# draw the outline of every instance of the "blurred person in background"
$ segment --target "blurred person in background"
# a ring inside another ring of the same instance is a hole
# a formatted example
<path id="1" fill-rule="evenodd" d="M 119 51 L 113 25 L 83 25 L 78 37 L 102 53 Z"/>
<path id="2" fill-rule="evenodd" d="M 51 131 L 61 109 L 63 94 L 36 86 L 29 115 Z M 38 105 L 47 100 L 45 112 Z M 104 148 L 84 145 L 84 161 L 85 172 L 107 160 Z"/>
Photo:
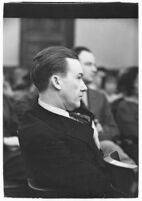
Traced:
<path id="1" fill-rule="evenodd" d="M 5 77 L 3 74 L 3 111 L 4 123 L 3 121 L 4 129 L 4 137 L 9 137 L 13 135 L 15 135 L 15 133 L 17 129 L 17 122 L 18 124 L 17 116 L 15 114 L 13 104 L 14 106 L 14 93 L 8 81 L 4 79 L 6 78 Z M 14 143 L 16 144 L 14 145 L 19 145 L 18 141 Z"/>
<path id="2" fill-rule="evenodd" d="M 14 71 L 13 77 L 13 81 L 12 88 L 15 94 L 14 97 L 16 101 L 22 100 L 23 98 L 29 94 L 31 85 L 29 72 L 27 71 L 29 70 L 25 69 L 18 67 L 20 68 L 16 68 Z"/>
<path id="3" fill-rule="evenodd" d="M 14 97 L 14 92 L 8 80 L 6 80 L 5 75 L 3 72 L 3 92 L 6 96 L 10 97 Z"/>
<path id="4" fill-rule="evenodd" d="M 8 81 L 4 79 L 6 78 L 5 77 L 3 74 L 3 155 L 4 153 L 3 158 L 4 178 L 4 186 L 14 185 L 21 185 L 25 184 L 26 180 L 26 178 L 25 165 L 21 156 L 21 152 L 17 135 L 17 130 L 19 122 L 18 119 L 17 114 L 16 116 L 14 105 L 15 105 L 14 94 L 14 93 Z"/>
<path id="5" fill-rule="evenodd" d="M 96 87 L 94 84 L 95 75 L 97 71 L 96 61 L 94 55 L 88 48 L 80 46 L 72 49 L 77 53 L 75 54 L 77 54 L 83 69 L 84 74 L 83 79 L 85 83 L 88 88 L 87 93 L 84 94 L 83 99 L 83 105 L 89 109 L 95 116 L 96 119 L 95 122 L 98 130 L 100 143 L 101 148 L 106 156 L 111 153 L 111 152 L 116 150 L 119 154 L 122 161 L 126 161 L 129 163 L 134 163 L 134 161 L 130 159 L 130 157 L 122 150 L 120 146 L 116 143 L 119 138 L 120 135 L 119 130 L 115 121 L 112 114 L 110 105 L 104 93 L 100 90 L 96 89 Z"/>
<path id="6" fill-rule="evenodd" d="M 12 85 L 11 89 L 12 93 L 11 94 L 13 101 L 14 99 L 13 103 L 14 111 L 17 116 L 18 122 L 22 119 L 21 118 L 25 112 L 26 111 L 30 108 L 32 107 L 33 99 L 37 100 L 37 92 L 35 87 L 31 82 L 29 71 L 27 69 L 19 68 L 15 68 L 14 71 L 12 79 Z M 9 88 L 8 86 L 7 88 Z"/>
<path id="7" fill-rule="evenodd" d="M 14 69 L 13 80 L 13 88 L 14 90 L 19 89 L 25 88 L 25 85 L 27 85 L 26 79 L 24 78 L 26 78 L 28 74 L 28 70 L 24 68 L 20 67 Z"/>
<path id="8" fill-rule="evenodd" d="M 97 71 L 94 76 L 94 80 L 93 80 L 95 88 L 99 90 L 103 89 L 102 88 L 102 84 L 103 80 L 106 76 L 108 72 L 108 69 L 104 68 L 106 67 L 100 66 L 98 68 L 97 66 Z"/>
<path id="9" fill-rule="evenodd" d="M 108 71 L 105 76 L 104 76 L 102 80 L 102 84 L 101 88 L 105 94 L 109 103 L 111 104 L 115 101 L 121 97 L 122 97 L 122 94 L 120 93 L 118 93 L 117 88 L 117 75 L 113 73 L 110 71 Z"/>
<path id="10" fill-rule="evenodd" d="M 132 157 L 137 164 L 138 164 L 138 109 L 139 105 L 138 100 L 138 67 L 131 67 L 126 69 L 126 71 L 121 74 L 118 81 L 118 90 L 123 94 L 123 98 L 118 102 L 115 111 L 115 118 L 120 130 L 121 137 L 123 149 Z"/>
<path id="11" fill-rule="evenodd" d="M 83 98 L 83 102 L 88 108 L 95 116 L 99 121 L 102 126 L 103 132 L 100 132 L 99 138 L 102 140 L 107 139 L 116 141 L 115 140 L 119 135 L 119 131 L 117 126 L 113 118 L 113 116 L 111 112 L 110 106 L 108 102 L 106 97 L 102 91 L 98 89 L 97 88 L 94 83 L 95 76 L 97 72 L 96 60 L 93 54 L 89 49 L 85 47 L 79 46 L 80 47 L 76 47 L 73 49 L 77 54 L 81 63 L 82 67 L 83 67 L 84 75 L 83 77 L 84 81 L 88 88 L 87 92 Z M 104 132 L 105 134 L 102 133 Z"/>

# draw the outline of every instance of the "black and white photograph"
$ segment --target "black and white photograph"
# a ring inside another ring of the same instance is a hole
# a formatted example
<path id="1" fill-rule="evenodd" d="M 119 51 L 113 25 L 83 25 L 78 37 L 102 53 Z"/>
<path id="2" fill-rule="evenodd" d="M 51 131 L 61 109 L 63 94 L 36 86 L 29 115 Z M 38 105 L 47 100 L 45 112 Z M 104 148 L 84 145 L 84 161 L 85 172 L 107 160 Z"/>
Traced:
<path id="1" fill-rule="evenodd" d="M 139 165 L 140 161 L 139 140 L 139 18 L 139 2 L 97 2 L 93 1 L 51 2 L 24 2 L 3 2 L 3 51 L 2 73 L 3 125 L 2 141 L 3 169 L 2 174 L 3 186 L 3 198 L 95 198 L 139 198 Z"/>

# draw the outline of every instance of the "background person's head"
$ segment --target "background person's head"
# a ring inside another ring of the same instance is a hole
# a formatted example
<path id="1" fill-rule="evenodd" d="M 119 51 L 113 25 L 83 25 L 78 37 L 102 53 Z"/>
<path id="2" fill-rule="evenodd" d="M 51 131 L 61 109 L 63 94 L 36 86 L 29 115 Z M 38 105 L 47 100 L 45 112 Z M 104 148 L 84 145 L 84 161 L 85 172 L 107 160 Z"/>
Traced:
<path id="1" fill-rule="evenodd" d="M 108 72 L 108 71 L 105 67 L 101 66 L 97 68 L 97 71 L 95 75 L 94 82 L 94 83 L 96 87 L 96 89 L 102 89 L 102 85 L 104 84 L 102 84 L 104 79 L 106 76 Z"/>
<path id="2" fill-rule="evenodd" d="M 93 83 L 94 81 L 95 75 L 97 71 L 96 63 L 95 58 L 92 52 L 88 48 L 81 46 L 79 46 L 72 49 L 77 53 L 75 54 L 77 54 L 83 69 L 84 75 L 83 77 L 84 81 L 87 85 Z"/>
<path id="3" fill-rule="evenodd" d="M 27 69 L 23 68 L 19 68 L 21 67 L 17 68 L 14 70 L 13 78 L 13 82 L 12 86 L 13 90 L 22 90 L 20 91 L 24 90 L 28 90 L 31 85 L 29 71 Z"/>
<path id="4" fill-rule="evenodd" d="M 126 96 L 138 96 L 138 67 L 130 67 L 125 70 L 127 71 L 124 71 L 124 72 L 120 74 L 118 81 L 118 91 L 123 93 Z"/>
<path id="5" fill-rule="evenodd" d="M 108 71 L 106 74 L 107 75 L 103 78 L 102 83 L 102 89 L 109 95 L 115 94 L 117 91 L 117 75 L 114 74 Z"/>
<path id="6" fill-rule="evenodd" d="M 38 90 L 40 95 L 44 95 L 45 98 L 46 96 L 46 101 L 51 103 L 51 100 L 54 106 L 70 111 L 75 109 L 80 106 L 80 101 L 84 91 L 86 88 L 83 81 L 82 80 L 83 75 L 83 71 L 77 56 L 73 51 L 67 48 L 60 46 L 54 46 L 45 49 L 38 53 L 34 58 L 34 65 L 31 73 L 31 77 L 34 83 Z"/>

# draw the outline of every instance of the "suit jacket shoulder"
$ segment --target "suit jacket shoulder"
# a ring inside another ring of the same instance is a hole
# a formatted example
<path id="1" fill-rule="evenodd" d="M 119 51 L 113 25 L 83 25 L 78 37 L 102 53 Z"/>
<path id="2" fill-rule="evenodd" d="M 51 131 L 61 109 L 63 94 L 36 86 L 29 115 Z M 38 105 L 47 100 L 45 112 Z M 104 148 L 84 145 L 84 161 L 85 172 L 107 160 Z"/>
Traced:
<path id="1" fill-rule="evenodd" d="M 90 90 L 89 88 L 88 93 L 88 103 L 90 111 L 94 113 L 99 120 L 100 118 L 101 120 L 102 116 L 101 112 L 103 112 L 103 108 L 104 108 L 107 102 L 107 100 L 104 94 L 101 92 L 97 90 Z"/>
<path id="2" fill-rule="evenodd" d="M 101 134 L 99 137 L 100 137 L 100 140 L 106 140 L 104 139 L 111 140 L 116 140 L 119 136 L 119 131 L 116 123 L 114 119 L 113 115 L 111 111 L 111 107 L 104 93 L 100 91 L 96 90 L 88 90 L 88 98 L 89 108 L 91 112 L 93 112 L 100 122 L 103 127 L 104 131 L 104 135 Z"/>

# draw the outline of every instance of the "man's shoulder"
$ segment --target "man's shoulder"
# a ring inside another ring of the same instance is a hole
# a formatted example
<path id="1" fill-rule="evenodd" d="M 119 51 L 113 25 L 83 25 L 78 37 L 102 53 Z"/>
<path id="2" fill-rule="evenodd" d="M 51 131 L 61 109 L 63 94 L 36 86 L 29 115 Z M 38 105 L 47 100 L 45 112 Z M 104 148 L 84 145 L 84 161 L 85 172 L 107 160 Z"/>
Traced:
<path id="1" fill-rule="evenodd" d="M 103 90 L 95 89 L 88 89 L 89 93 L 95 94 L 99 96 L 105 97 L 105 92 L 104 94 Z"/>
<path id="2" fill-rule="evenodd" d="M 28 111 L 24 114 L 22 119 L 21 120 L 20 125 L 19 123 L 18 135 L 20 138 L 21 139 L 30 139 L 36 136 L 42 135 L 42 136 L 44 135 L 49 136 L 54 133 L 56 133 L 56 129 L 49 123 L 48 122 L 48 121 L 46 122 L 37 116 L 35 115 L 33 110 L 29 111 Z"/>
<path id="3" fill-rule="evenodd" d="M 36 127 L 40 125 L 39 124 L 43 123 L 42 119 L 40 118 L 42 115 L 42 110 L 41 112 L 37 103 L 36 106 L 35 104 L 33 108 L 32 106 L 29 110 L 25 111 L 22 117 L 20 122 L 20 126 L 18 127 L 23 128 L 34 126 Z"/>
<path id="4" fill-rule="evenodd" d="M 92 98 L 97 100 L 98 103 L 98 100 L 101 105 L 107 103 L 108 103 L 108 102 L 107 98 L 105 94 L 102 90 L 94 89 L 96 90 L 89 89 L 89 93 L 91 97 L 94 97 Z"/>
<path id="5" fill-rule="evenodd" d="M 22 129 L 30 127 L 36 127 L 34 126 L 38 127 L 37 126 L 40 122 L 40 120 L 34 115 L 33 110 L 28 110 L 30 111 L 26 111 L 23 115 L 20 122 L 19 127 L 19 129 Z"/>
<path id="6" fill-rule="evenodd" d="M 30 110 L 26 111 L 21 119 L 19 127 L 19 130 L 33 130 L 39 132 L 39 130 L 44 131 L 53 130 L 55 133 L 59 128 L 59 130 L 62 129 L 62 118 L 63 118 L 64 122 L 67 118 L 62 117 L 59 115 L 53 113 L 47 110 L 46 110 L 37 104 Z"/>

